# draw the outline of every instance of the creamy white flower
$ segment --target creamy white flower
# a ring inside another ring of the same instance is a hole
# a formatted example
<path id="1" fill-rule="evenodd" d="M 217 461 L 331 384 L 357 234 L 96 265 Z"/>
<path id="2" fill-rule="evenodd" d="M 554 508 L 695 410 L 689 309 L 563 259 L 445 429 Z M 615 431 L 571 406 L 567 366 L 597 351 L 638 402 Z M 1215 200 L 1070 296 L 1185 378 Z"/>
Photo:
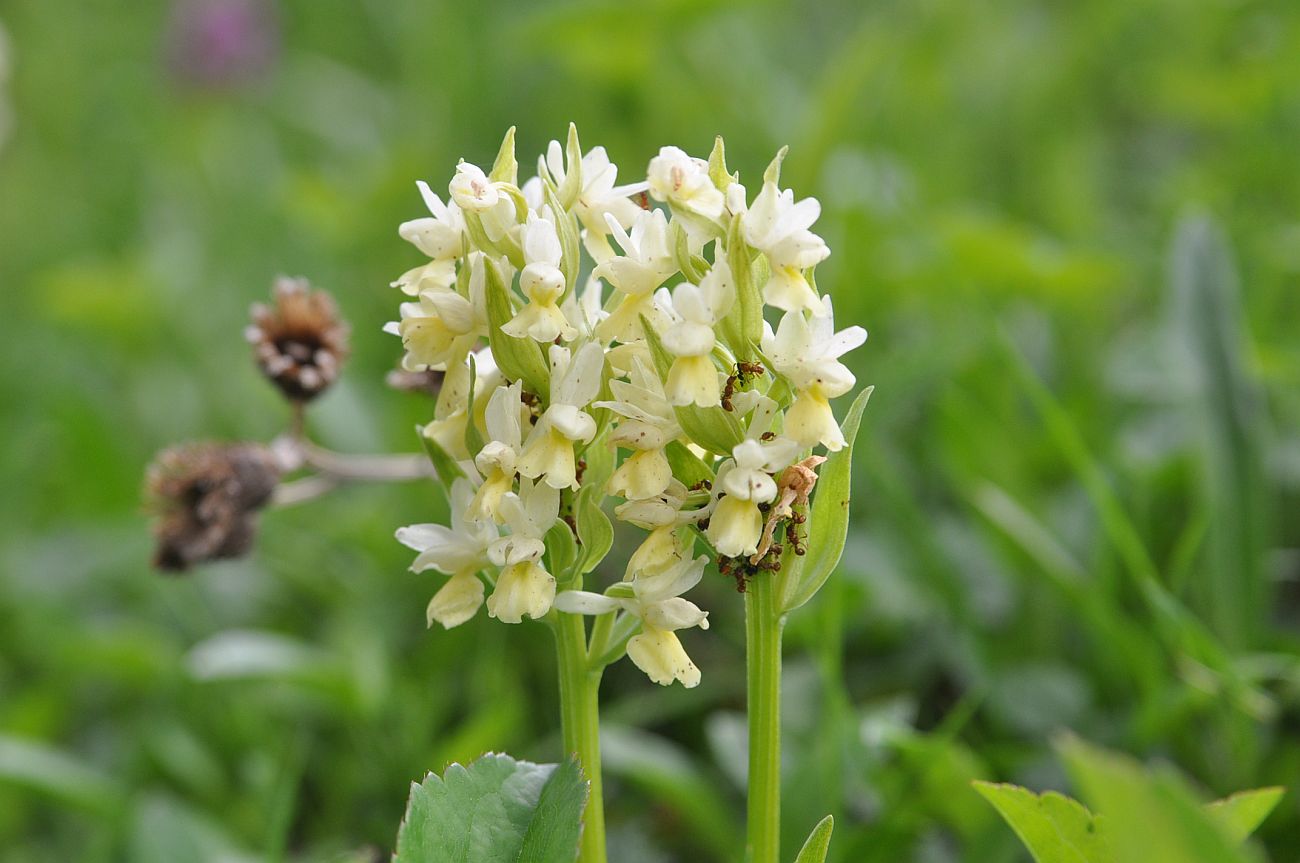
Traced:
<path id="1" fill-rule="evenodd" d="M 400 304 L 400 321 L 385 323 L 384 332 L 399 336 L 406 351 L 401 366 L 410 371 L 419 371 L 430 368 L 441 370 L 462 361 L 478 340 L 487 333 L 487 321 L 484 297 L 485 286 L 484 255 L 476 252 L 469 256 L 466 266 L 470 267 L 467 297 L 450 288 L 435 287 L 420 292 L 416 301 Z"/>
<path id="2" fill-rule="evenodd" d="M 773 501 L 777 494 L 777 485 L 771 474 L 783 469 L 793 462 L 799 451 L 799 444 L 782 436 L 766 442 L 749 437 L 733 448 L 733 457 L 719 469 L 715 489 L 723 494 L 711 515 L 707 535 L 719 553 L 731 557 L 754 554 L 762 535 L 763 518 L 758 505 Z"/>
<path id="3" fill-rule="evenodd" d="M 464 357 L 477 339 L 479 330 L 474 303 L 452 290 L 439 289 L 421 292 L 417 301 L 400 304 L 401 321 L 385 324 L 384 331 L 399 336 L 406 351 L 402 361 L 403 367 L 413 372 L 430 368 L 445 369 L 448 363 Z"/>
<path id="4" fill-rule="evenodd" d="M 553 342 L 558 336 L 568 342 L 577 335 L 576 329 L 570 324 L 558 304 L 566 288 L 565 276 L 561 270 L 562 250 L 555 224 L 530 212 L 523 233 L 523 248 L 526 265 L 520 274 L 520 287 L 528 301 L 502 329 L 506 334 L 519 338 L 528 337 L 544 343 Z"/>
<path id="5" fill-rule="evenodd" d="M 435 596 L 428 609 L 429 626 L 436 620 L 448 629 L 463 623 L 472 617 L 482 602 L 484 587 L 476 574 L 489 564 L 488 548 L 497 538 L 497 530 L 491 523 L 467 517 L 467 509 L 473 490 L 468 480 L 461 478 L 454 481 L 451 492 L 451 527 L 435 524 L 418 524 L 399 528 L 395 534 L 399 542 L 419 553 L 410 567 L 414 573 L 433 569 L 453 577 Z"/>
<path id="6" fill-rule="evenodd" d="M 399 227 L 399 235 L 429 257 L 429 262 L 402 275 L 392 284 L 413 297 L 427 289 L 449 289 L 456 281 L 456 262 L 465 252 L 464 237 L 465 225 L 460 209 L 454 201 L 444 204 L 425 182 L 419 181 L 417 185 L 432 216 L 403 222 Z"/>
<path id="7" fill-rule="evenodd" d="M 530 212 L 540 215 L 545 201 L 545 188 L 540 176 L 535 176 L 526 181 L 521 188 L 521 193 Z"/>
<path id="8" fill-rule="evenodd" d="M 693 403 L 704 408 L 720 404 L 721 388 L 718 370 L 714 365 L 711 355 L 716 343 L 716 326 L 730 309 L 735 299 L 735 288 L 730 269 L 725 260 L 719 260 L 697 286 L 687 282 L 678 285 L 669 296 L 665 288 L 656 295 L 659 306 L 669 320 L 660 334 L 665 349 L 675 357 L 665 384 L 665 392 L 670 403 L 679 406 Z"/>
<path id="9" fill-rule="evenodd" d="M 574 442 L 588 443 L 596 433 L 596 422 L 584 410 L 600 390 L 604 366 L 604 350 L 598 343 L 590 342 L 583 345 L 571 359 L 569 349 L 556 345 L 549 351 L 551 376 L 551 403 L 530 432 L 517 465 L 521 476 L 543 480 L 554 488 L 577 488 Z"/>
<path id="10" fill-rule="evenodd" d="M 763 289 L 764 300 L 772 305 L 788 311 L 807 310 L 821 315 L 822 309 L 815 291 L 804 276 L 803 271 L 826 259 L 831 253 L 822 238 L 808 230 L 820 215 L 820 204 L 814 197 L 795 202 L 792 190 L 778 190 L 775 180 L 767 179 L 753 204 L 741 218 L 747 242 L 767 256 L 771 274 Z"/>
<path id="11" fill-rule="evenodd" d="M 708 628 L 707 613 L 681 595 L 700 582 L 708 557 L 701 556 L 693 560 L 688 558 L 657 575 L 642 575 L 613 587 L 603 595 L 585 591 L 565 591 L 554 598 L 555 608 L 568 613 L 603 614 L 620 609 L 642 620 L 642 631 L 628 642 L 627 651 L 632 661 L 656 683 L 667 685 L 678 679 L 688 689 L 700 683 L 700 672 L 687 655 L 675 633 L 680 629 L 693 627 Z"/>
<path id="12" fill-rule="evenodd" d="M 567 321 L 576 332 L 578 338 L 589 340 L 597 338 L 597 328 L 608 315 L 603 309 L 602 284 L 599 278 L 590 275 L 583 290 L 570 292 L 561 303 L 561 309 Z"/>
<path id="13" fill-rule="evenodd" d="M 471 619 L 483 604 L 485 592 L 483 581 L 475 574 L 461 573 L 453 576 L 447 582 L 432 598 L 426 609 L 426 623 L 430 628 L 435 621 L 447 629 L 460 625 Z"/>
<path id="14" fill-rule="evenodd" d="M 521 216 L 514 197 L 524 198 L 522 192 L 510 183 L 492 180 L 477 166 L 463 161 L 457 165 L 455 177 L 449 183 L 449 192 L 453 200 L 464 212 L 476 214 L 489 240 L 496 243 L 519 229 Z"/>
<path id="15" fill-rule="evenodd" d="M 743 214 L 747 212 L 747 205 L 746 188 L 738 182 L 731 182 L 724 191 L 727 211 L 731 215 Z"/>
<path id="16" fill-rule="evenodd" d="M 595 261 L 602 262 L 614 254 L 607 240 L 609 219 L 624 228 L 630 226 L 640 209 L 630 197 L 646 190 L 647 182 L 616 186 L 618 167 L 611 162 L 604 147 L 598 145 L 582 156 L 580 164 L 581 187 L 571 209 L 583 226 L 584 244 Z M 557 187 L 561 187 L 573 166 L 566 164 L 565 151 L 559 141 L 552 140 L 544 157 L 539 158 L 539 172 L 548 171 Z"/>
<path id="17" fill-rule="evenodd" d="M 617 519 L 648 530 L 670 525 L 677 525 L 697 514 L 682 512 L 688 493 L 684 485 L 674 477 L 661 494 L 651 498 L 636 500 L 629 500 L 615 507 L 615 515 Z"/>
<path id="18" fill-rule="evenodd" d="M 657 313 L 653 300 L 654 291 L 677 270 L 670 242 L 668 222 L 662 211 L 638 211 L 629 234 L 612 216 L 606 219 L 611 233 L 623 254 L 608 258 L 596 267 L 592 274 L 609 282 L 622 296 L 618 305 L 598 328 L 597 333 L 605 341 L 631 342 L 642 337 L 640 317 L 645 316 L 656 323 Z"/>
<path id="19" fill-rule="evenodd" d="M 634 552 L 630 555 L 625 570 L 624 580 L 629 581 L 638 576 L 660 574 L 675 566 L 683 560 L 691 557 L 695 543 L 694 534 L 687 530 L 680 530 L 676 524 L 668 524 L 653 528 Z"/>
<path id="20" fill-rule="evenodd" d="M 560 496 L 558 490 L 544 484 L 521 479 L 518 492 L 508 492 L 503 495 L 498 507 L 509 533 L 495 540 L 488 549 L 489 560 L 499 566 L 507 566 L 530 560 L 535 561 L 540 559 L 545 550 L 543 538 L 558 518 Z"/>
<path id="21" fill-rule="evenodd" d="M 725 202 L 724 195 L 714 184 L 708 175 L 708 163 L 704 160 L 693 158 L 677 147 L 666 146 L 661 148 L 658 155 L 651 160 L 647 173 L 650 194 L 657 200 L 667 202 L 676 208 L 709 219 L 717 219 L 722 215 Z"/>
<path id="22" fill-rule="evenodd" d="M 484 419 L 488 440 L 475 458 L 475 466 L 484 478 L 469 506 L 470 515 L 499 523 L 505 520 L 498 509 L 502 496 L 512 490 L 522 443 L 522 428 L 521 415 L 526 409 L 522 402 L 522 383 L 517 381 L 512 385 L 495 389 L 488 402 Z"/>
<path id="23" fill-rule="evenodd" d="M 545 550 L 544 537 L 558 519 L 559 491 L 542 483 L 535 484 L 521 478 L 518 493 L 510 492 L 503 495 L 498 507 L 510 534 L 494 541 L 487 551 L 491 562 L 504 568 L 487 603 L 489 615 L 508 623 L 519 623 L 524 615 L 537 620 L 546 614 L 555 595 L 555 579 L 538 563 Z"/>
<path id="24" fill-rule="evenodd" d="M 481 168 L 474 164 L 462 161 L 456 167 L 456 172 L 449 185 L 449 191 L 452 198 L 462 209 L 481 213 L 497 206 L 503 194 L 500 189 L 501 184 L 490 180 Z"/>
<path id="25" fill-rule="evenodd" d="M 610 385 L 614 400 L 596 402 L 594 406 L 610 409 L 623 418 L 614 429 L 609 439 L 611 445 L 626 447 L 637 451 L 624 461 L 612 475 L 607 486 L 609 492 L 631 500 L 656 497 L 666 489 L 672 478 L 671 468 L 664 453 L 664 447 L 681 434 L 673 408 L 668 402 L 661 383 L 644 359 L 635 358 L 630 381 L 613 380 Z"/>
<path id="26" fill-rule="evenodd" d="M 506 623 L 520 623 L 525 616 L 535 620 L 544 617 L 550 609 L 555 596 L 556 584 L 554 577 L 535 561 L 525 561 L 505 567 L 498 579 L 492 595 L 487 598 L 488 614 Z"/>
<path id="27" fill-rule="evenodd" d="M 857 325 L 835 333 L 831 299 L 828 295 L 820 300 L 818 314 L 808 319 L 801 311 L 790 311 L 783 316 L 774 334 L 766 323 L 762 345 L 763 351 L 778 372 L 787 378 L 796 390 L 796 397 L 786 415 L 785 433 L 804 446 L 823 444 L 831 451 L 840 450 L 845 442 L 828 400 L 847 393 L 855 383 L 855 375 L 838 360 L 846 352 L 862 345 L 867 339 L 866 331 Z"/>
<path id="28" fill-rule="evenodd" d="M 489 349 L 485 347 L 473 354 L 474 363 L 473 388 L 475 396 L 476 416 L 471 418 L 468 411 L 471 377 L 468 357 L 449 367 L 443 379 L 435 405 L 434 420 L 424 426 L 421 432 L 458 461 L 467 461 L 474 455 L 468 452 L 465 441 L 467 428 L 471 419 L 482 427 L 484 417 L 476 415 L 485 411 L 487 400 L 485 394 L 494 390 L 502 383 L 503 377 Z"/>

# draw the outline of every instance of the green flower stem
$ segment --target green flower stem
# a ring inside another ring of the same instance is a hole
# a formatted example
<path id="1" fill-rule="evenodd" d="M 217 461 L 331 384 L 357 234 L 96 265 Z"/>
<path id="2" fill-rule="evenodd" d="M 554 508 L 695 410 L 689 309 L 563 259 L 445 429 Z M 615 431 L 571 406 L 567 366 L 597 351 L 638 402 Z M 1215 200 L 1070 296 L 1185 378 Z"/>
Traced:
<path id="1" fill-rule="evenodd" d="M 575 754 L 590 785 L 578 863 L 606 863 L 605 832 L 599 742 L 599 716 L 598 693 L 603 669 L 592 670 L 588 663 L 585 626 L 582 616 L 557 612 L 554 628 L 557 645 L 563 742 L 566 755 Z"/>
<path id="2" fill-rule="evenodd" d="M 781 643 L 784 618 L 777 608 L 777 582 L 771 574 L 761 573 L 749 580 L 745 593 L 748 723 L 748 756 L 747 862 L 752 863 L 779 863 L 781 757 L 780 710 Z"/>

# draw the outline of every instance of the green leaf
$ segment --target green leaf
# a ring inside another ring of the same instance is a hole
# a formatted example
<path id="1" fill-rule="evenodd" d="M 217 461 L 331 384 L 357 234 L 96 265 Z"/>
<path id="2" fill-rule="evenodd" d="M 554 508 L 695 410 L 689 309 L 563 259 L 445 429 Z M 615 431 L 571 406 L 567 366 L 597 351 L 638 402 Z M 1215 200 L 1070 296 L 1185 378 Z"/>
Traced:
<path id="1" fill-rule="evenodd" d="M 683 430 L 692 441 L 717 454 L 729 455 L 734 447 L 744 439 L 744 431 L 734 413 L 727 411 L 720 406 L 701 408 L 694 404 L 675 408 L 675 414 Z M 647 343 L 660 378 L 666 380 L 674 358 L 664 347 L 657 332 L 645 317 L 640 316 Z"/>
<path id="2" fill-rule="evenodd" d="M 1013 375 L 1042 419 L 1049 435 L 1075 473 L 1097 512 L 1101 527 L 1128 571 L 1150 612 L 1154 624 L 1153 631 L 1172 658 L 1185 665 L 1185 653 L 1212 674 L 1214 684 L 1222 686 L 1229 702 L 1254 718 L 1269 715 L 1277 708 L 1268 694 L 1245 679 L 1234 665 L 1226 648 L 1198 617 L 1167 589 L 1135 521 L 1129 514 L 1099 460 L 1092 455 L 1072 415 L 1056 399 L 1006 334 L 1000 341 Z"/>
<path id="3" fill-rule="evenodd" d="M 430 773 L 421 784 L 413 784 L 407 810 L 398 834 L 394 863 L 554 863 L 575 860 L 588 787 L 574 758 L 557 765 L 538 765 L 491 752 L 465 767 L 452 763 L 442 778 Z"/>
<path id="4" fill-rule="evenodd" d="M 265 856 L 248 854 L 237 846 L 224 825 L 211 816 L 196 810 L 181 801 L 166 796 L 150 794 L 138 804 L 133 815 L 129 844 L 125 858 L 137 863 L 210 863 L 215 860 L 224 863 L 253 863 L 257 860 L 267 860 Z"/>
<path id="5" fill-rule="evenodd" d="M 1080 803 L 1056 792 L 1047 792 L 1041 795 L 1019 786 L 978 781 L 972 783 L 978 792 L 993 805 L 1022 841 L 1037 863 L 1112 863 L 1114 857 L 1108 846 L 1099 820 Z"/>
<path id="6" fill-rule="evenodd" d="M 782 569 L 781 613 L 787 613 L 802 606 L 812 598 L 827 580 L 839 562 L 847 537 L 851 492 L 851 469 L 854 444 L 863 412 L 874 388 L 868 387 L 859 393 L 850 407 L 842 426 L 846 444 L 840 451 L 831 454 L 820 470 L 808 516 L 808 554 L 793 558 L 793 565 Z"/>
<path id="7" fill-rule="evenodd" d="M 782 163 L 787 154 L 789 149 L 788 145 L 781 147 L 765 171 L 764 176 L 764 183 L 770 182 L 775 184 L 779 184 Z"/>
<path id="8" fill-rule="evenodd" d="M 547 532 L 544 539 L 546 550 L 548 571 L 560 578 L 571 569 L 578 556 L 577 544 L 572 529 L 567 522 L 561 519 L 557 521 Z"/>
<path id="9" fill-rule="evenodd" d="M 608 553 L 613 543 L 613 530 L 611 522 L 600 506 L 600 501 L 604 494 L 603 485 L 586 485 L 579 491 L 575 501 L 575 516 L 579 541 L 581 548 L 579 555 L 579 575 L 591 572 Z"/>
<path id="10" fill-rule="evenodd" d="M 565 150 L 567 163 L 565 177 L 558 190 L 558 201 L 565 210 L 571 209 L 579 197 L 582 187 L 582 155 L 576 125 L 571 122 L 569 126 Z"/>
<path id="11" fill-rule="evenodd" d="M 468 235 L 473 246 L 494 257 L 506 256 L 514 267 L 523 269 L 525 262 L 521 245 L 512 235 L 506 234 L 495 242 L 489 238 L 483 225 L 481 215 L 477 212 L 465 209 L 462 213 Z M 528 207 L 521 191 L 512 186 L 507 186 L 502 192 L 511 198 L 515 205 L 516 217 L 521 224 L 526 219 Z"/>
<path id="12" fill-rule="evenodd" d="M 500 182 L 515 184 L 517 180 L 517 163 L 515 155 L 515 137 L 516 129 L 513 125 L 506 132 L 491 170 L 488 175 L 489 181 Z"/>
<path id="13" fill-rule="evenodd" d="M 1229 649 L 1253 645 L 1261 634 L 1272 596 L 1267 562 L 1269 502 L 1261 436 L 1263 398 L 1249 368 L 1251 361 L 1243 339 L 1241 292 L 1229 245 L 1216 221 L 1205 215 L 1193 215 L 1182 218 L 1175 233 L 1170 264 L 1170 329 L 1173 335 L 1174 363 L 1189 376 L 1188 402 L 1200 422 L 1193 424 L 1202 461 L 1206 495 L 1210 508 L 1208 554 L 1200 576 L 1189 585 L 1196 608 Z"/>
<path id="14" fill-rule="evenodd" d="M 796 858 L 794 863 L 824 863 L 829 850 L 829 846 L 834 825 L 833 816 L 828 814 L 813 829 Z"/>
<path id="15" fill-rule="evenodd" d="M 1147 770 L 1133 759 L 1097 748 L 1070 737 L 1059 746 L 1066 764 L 1088 803 L 1105 821 L 1107 841 L 1114 853 L 1115 863 L 1245 863 L 1259 858 L 1238 845 L 1234 838 L 1197 800 L 1182 778 L 1169 769 Z"/>
<path id="16" fill-rule="evenodd" d="M 762 340 L 763 314 L 763 300 L 761 294 L 761 284 L 755 277 L 753 262 L 750 248 L 744 238 L 740 213 L 731 220 L 726 240 L 726 255 L 736 289 L 736 301 L 726 317 L 735 324 L 741 343 L 731 346 L 739 359 L 752 360 L 756 354 L 755 346 Z"/>
<path id="17" fill-rule="evenodd" d="M 703 481 L 712 482 L 714 478 L 714 473 L 710 467 L 686 446 L 679 441 L 674 440 L 669 442 L 665 448 L 664 452 L 672 471 L 673 476 L 689 489 L 698 485 Z"/>
<path id="18" fill-rule="evenodd" d="M 0 734 L 0 783 L 13 783 L 89 810 L 111 813 L 120 807 L 124 799 L 123 791 L 107 776 L 87 766 L 76 756 L 36 741 Z"/>
<path id="19" fill-rule="evenodd" d="M 529 391 L 539 395 L 544 399 L 549 399 L 550 373 L 540 344 L 531 338 L 516 338 L 508 335 L 501 329 L 513 316 L 509 293 L 496 264 L 490 260 L 485 260 L 485 297 L 489 322 L 488 335 L 491 351 L 503 373 L 511 380 L 522 380 Z"/>
<path id="20" fill-rule="evenodd" d="M 675 260 L 684 277 L 690 282 L 698 285 L 707 273 L 709 268 L 708 262 L 700 256 L 690 253 L 687 234 L 680 222 L 674 221 L 670 226 L 670 231 L 673 247 Z"/>
<path id="21" fill-rule="evenodd" d="M 581 452 L 582 459 L 585 463 L 582 474 L 582 483 L 603 490 L 609 478 L 615 470 L 615 450 L 607 443 L 608 427 L 609 423 L 605 423 L 596 436 Z M 599 427 L 605 417 L 600 414 L 613 415 L 606 409 L 594 409 L 588 408 L 588 412 L 593 414 Z"/>
<path id="22" fill-rule="evenodd" d="M 477 363 L 472 352 L 468 357 L 469 377 L 466 412 L 468 419 L 466 423 L 464 439 L 467 452 L 472 455 L 480 452 L 484 444 L 475 419 L 475 392 L 477 380 Z"/>
<path id="23" fill-rule="evenodd" d="M 725 144 L 721 135 L 715 137 L 715 143 L 708 159 L 708 175 L 716 187 L 723 192 L 739 177 L 733 177 L 727 170 L 725 158 Z"/>
<path id="24" fill-rule="evenodd" d="M 1280 787 L 1269 787 L 1235 793 L 1226 798 L 1207 804 L 1206 808 L 1210 815 L 1238 842 L 1244 841 L 1263 822 L 1276 806 L 1286 791 Z"/>
<path id="25" fill-rule="evenodd" d="M 548 181 L 543 183 L 545 201 L 552 211 L 559 241 L 562 249 L 561 268 L 565 278 L 564 298 L 576 290 L 581 264 L 579 230 L 575 217 L 565 209 L 552 184 Z"/>
<path id="26" fill-rule="evenodd" d="M 416 426 L 416 435 L 432 464 L 439 480 L 448 491 L 454 480 L 465 476 L 464 472 L 456 462 L 438 442 L 424 434 L 421 426 Z"/>

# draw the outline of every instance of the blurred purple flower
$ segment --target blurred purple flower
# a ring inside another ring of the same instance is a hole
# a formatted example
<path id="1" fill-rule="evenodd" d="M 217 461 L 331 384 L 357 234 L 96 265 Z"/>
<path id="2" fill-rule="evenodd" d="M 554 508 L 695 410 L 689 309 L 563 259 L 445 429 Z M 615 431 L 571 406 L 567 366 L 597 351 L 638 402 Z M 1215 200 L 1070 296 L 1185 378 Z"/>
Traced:
<path id="1" fill-rule="evenodd" d="M 272 0 L 177 0 L 174 6 L 167 39 L 167 55 L 170 68 L 178 81 L 185 85 L 201 87 L 223 87 L 237 85 L 256 79 L 274 63 L 279 49 L 279 27 Z"/>

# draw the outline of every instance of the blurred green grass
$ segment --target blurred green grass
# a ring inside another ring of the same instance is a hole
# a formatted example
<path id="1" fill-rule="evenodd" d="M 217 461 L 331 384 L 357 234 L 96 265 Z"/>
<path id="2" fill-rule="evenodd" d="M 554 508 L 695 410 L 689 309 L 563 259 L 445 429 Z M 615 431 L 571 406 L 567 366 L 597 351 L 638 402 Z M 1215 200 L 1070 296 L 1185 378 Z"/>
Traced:
<path id="1" fill-rule="evenodd" d="M 817 275 L 842 320 L 872 331 L 855 371 L 876 389 L 860 439 L 850 549 L 827 591 L 792 620 L 788 645 L 787 856 L 822 814 L 836 813 L 836 861 L 1019 861 L 1015 840 L 965 782 L 988 777 L 1066 789 L 1046 740 L 1058 727 L 1139 755 L 1173 759 L 1212 792 L 1283 783 L 1291 792 L 1260 835 L 1277 860 L 1300 846 L 1300 504 L 1300 9 L 1287 2 L 1148 0 L 941 2 L 356 3 L 291 1 L 275 5 L 274 51 L 215 83 L 200 51 L 174 49 L 188 5 L 12 0 L 0 7 L 10 44 L 12 132 L 0 151 L 0 837 L 0 861 L 207 861 L 229 850 L 253 859 L 338 860 L 391 843 L 410 779 L 491 748 L 547 760 L 558 754 L 551 664 L 541 627 L 472 626 L 426 634 L 421 611 L 434 583 L 408 574 L 392 528 L 435 516 L 441 505 L 432 487 L 363 488 L 267 517 L 256 556 L 172 581 L 150 573 L 139 476 L 154 450 L 184 437 L 270 438 L 286 420 L 239 338 L 247 308 L 279 273 L 302 274 L 335 293 L 356 331 L 346 381 L 313 412 L 317 434 L 337 448 L 406 450 L 429 405 L 382 387 L 398 350 L 379 330 L 397 306 L 387 283 L 417 258 L 394 229 L 421 210 L 414 179 L 443 183 L 457 157 L 488 162 L 506 126 L 518 125 L 521 154 L 537 152 L 572 120 L 632 175 L 666 142 L 703 154 L 718 133 L 750 185 L 779 145 L 791 144 L 785 178 L 825 206 L 820 227 L 835 253 Z M 737 858 L 743 784 L 741 604 L 721 578 L 701 588 L 717 626 L 688 645 L 706 677 L 699 690 L 657 690 L 627 666 L 607 675 L 611 827 L 620 862 Z M 221 675 L 199 661 L 214 638 L 263 664 L 259 673 Z"/>

